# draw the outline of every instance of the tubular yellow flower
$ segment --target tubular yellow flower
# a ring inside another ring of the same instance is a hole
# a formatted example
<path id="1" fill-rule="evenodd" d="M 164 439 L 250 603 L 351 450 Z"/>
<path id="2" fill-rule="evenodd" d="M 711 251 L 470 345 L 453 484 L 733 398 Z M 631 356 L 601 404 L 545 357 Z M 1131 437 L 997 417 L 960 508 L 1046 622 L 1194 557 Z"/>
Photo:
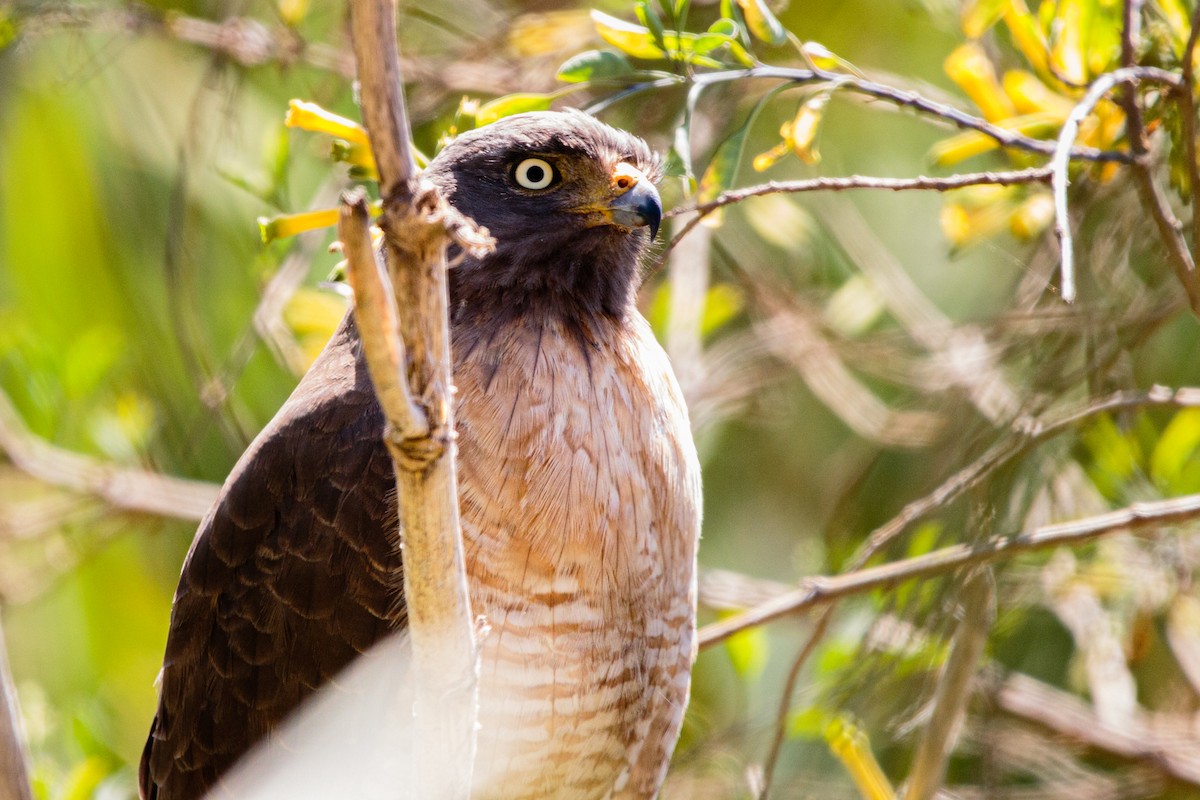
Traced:
<path id="1" fill-rule="evenodd" d="M 271 218 L 259 217 L 258 222 L 263 242 L 268 243 L 277 239 L 290 237 L 314 229 L 335 226 L 338 220 L 338 209 L 335 208 L 281 215 Z"/>
<path id="2" fill-rule="evenodd" d="M 1054 217 L 1053 199 L 1051 193 L 1045 192 L 1031 196 L 1015 209 L 1010 217 L 1009 224 L 1010 230 L 1014 237 L 1023 241 L 1029 241 L 1044 232 L 1053 221 Z"/>
<path id="3" fill-rule="evenodd" d="M 864 800 L 895 800 L 896 796 L 893 788 L 874 757 L 866 734 L 845 719 L 835 719 L 826 730 L 826 737 L 830 750 L 846 767 Z"/>
<path id="4" fill-rule="evenodd" d="M 351 143 L 369 147 L 369 142 L 365 129 L 354 121 L 329 112 L 315 104 L 294 99 L 289 102 L 289 106 L 284 125 L 310 131 L 319 132 L 347 140 Z"/>
<path id="5" fill-rule="evenodd" d="M 953 165 L 973 156 L 992 151 L 999 146 L 995 140 L 982 133 L 972 131 L 954 136 L 933 145 L 930 154 L 933 160 L 940 165 Z M 1027 135 L 1037 136 L 1056 132 L 1063 119 L 1055 114 L 1042 112 L 1004 120 L 999 123 L 1002 127 Z"/>
<path id="6" fill-rule="evenodd" d="M 1045 78 L 1050 78 L 1048 67 L 1048 47 L 1044 36 L 1035 19 L 1026 6 L 1023 0 L 1009 0 L 1007 7 L 1003 13 L 1003 19 L 1011 34 L 1014 44 L 1038 74 Z"/>
<path id="7" fill-rule="evenodd" d="M 1086 83 L 1088 75 L 1082 39 L 1082 10 L 1079 0 L 1059 0 L 1055 24 L 1058 34 L 1051 53 L 1052 62 L 1057 66 L 1057 72 L 1070 82 L 1076 84 Z"/>
<path id="8" fill-rule="evenodd" d="M 1002 86 L 1020 115 L 1028 115 L 1046 112 L 1064 121 L 1075 104 L 1072 100 L 1051 90 L 1031 72 L 1024 70 L 1009 70 L 1003 75 Z"/>
<path id="9" fill-rule="evenodd" d="M 789 132 L 784 139 L 794 154 L 807 164 L 814 164 L 820 161 L 820 156 L 815 147 L 815 139 L 818 132 L 824 109 L 831 95 L 827 92 L 822 92 L 803 103 L 791 123 Z"/>
<path id="10" fill-rule="evenodd" d="M 980 46 L 972 41 L 955 48 L 946 58 L 943 66 L 946 73 L 980 109 L 986 119 L 993 122 L 1009 118 L 1017 114 L 1016 109 L 1002 88 L 990 60 Z"/>

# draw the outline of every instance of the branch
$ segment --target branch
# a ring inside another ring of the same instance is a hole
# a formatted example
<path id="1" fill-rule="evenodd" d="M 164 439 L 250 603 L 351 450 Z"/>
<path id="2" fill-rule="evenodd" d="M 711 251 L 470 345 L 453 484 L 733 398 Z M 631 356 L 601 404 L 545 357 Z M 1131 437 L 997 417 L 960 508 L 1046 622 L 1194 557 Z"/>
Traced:
<path id="1" fill-rule="evenodd" d="M 1200 761 L 1197 742 L 1193 736 L 1180 736 L 1178 732 L 1159 731 L 1142 719 L 1135 719 L 1118 726 L 1101 719 L 1089 705 L 1077 697 L 1019 673 L 1009 677 L 995 695 L 996 705 L 1006 713 L 1033 722 L 1060 737 L 1065 737 L 1126 759 L 1150 762 L 1172 778 L 1200 787 Z"/>
<path id="2" fill-rule="evenodd" d="M 1193 13 L 1189 35 L 1183 52 L 1182 79 L 1182 88 L 1180 92 L 1180 113 L 1189 181 L 1189 192 L 1193 203 L 1192 226 L 1192 245 L 1193 251 L 1200 246 L 1200 213 L 1195 212 L 1195 205 L 1200 187 L 1200 164 L 1197 160 L 1196 134 L 1195 79 L 1194 62 L 1195 50 L 1200 34 L 1200 4 Z"/>
<path id="3" fill-rule="evenodd" d="M 220 488 L 214 484 L 163 475 L 148 471 L 119 467 L 53 446 L 28 430 L 6 394 L 0 391 L 0 448 L 18 468 L 45 483 L 96 496 L 118 509 L 192 521 L 201 520 L 216 500 Z"/>
<path id="4" fill-rule="evenodd" d="M 744 613 L 706 626 L 699 633 L 699 647 L 706 648 L 721 642 L 739 631 L 802 612 L 840 599 L 911 580 L 934 577 L 969 566 L 976 566 L 1006 559 L 1024 553 L 1080 544 L 1105 535 L 1187 522 L 1200 518 L 1200 493 L 1167 500 L 1134 504 L 1128 507 L 1097 516 L 1042 527 L 1013 536 L 1000 537 L 977 544 L 960 544 L 940 549 L 924 555 L 835 576 L 819 576 L 805 579 L 798 589 Z"/>
<path id="5" fill-rule="evenodd" d="M 829 605 L 814 622 L 812 631 L 790 666 L 776 714 L 773 736 L 763 767 L 763 781 L 758 800 L 768 800 L 776 767 L 788 729 L 788 721 L 796 686 L 803 668 L 826 633 L 833 617 L 834 607 Z"/>
<path id="6" fill-rule="evenodd" d="M 370 245 L 366 207 L 361 195 L 346 199 L 338 225 L 356 290 L 354 312 L 375 387 L 388 424 L 384 439 L 392 457 L 398 490 L 400 534 L 404 555 L 404 594 L 413 649 L 416 796 L 465 800 L 470 794 L 478 700 L 478 655 L 463 556 L 454 455 L 454 428 L 445 248 L 453 232 L 469 236 L 477 249 L 485 242 L 469 221 L 452 211 L 430 185 L 417 185 L 396 42 L 395 9 L 392 0 L 350 0 L 350 23 L 357 64 L 362 108 L 378 170 L 384 206 L 382 220 L 387 275 L 381 274 Z"/>
<path id="7" fill-rule="evenodd" d="M 1050 155 L 1056 150 L 1054 141 L 1035 139 L 991 123 L 946 104 L 930 100 L 915 92 L 899 89 L 866 79 L 844 73 L 833 72 L 816 67 L 805 69 L 774 67 L 757 67 L 752 69 L 723 71 L 695 76 L 692 81 L 700 85 L 750 78 L 782 79 L 800 84 L 818 82 L 824 82 L 903 107 L 911 108 L 930 116 L 941 118 L 962 129 L 975 130 L 1005 146 Z M 1072 147 L 1070 154 L 1071 159 L 1101 162 L 1129 163 L 1129 154 L 1117 151 L 1105 151 L 1089 147 Z"/>
<path id="8" fill-rule="evenodd" d="M 1094 81 L 1082 100 L 1072 109 L 1060 132 L 1051 162 L 1052 182 L 1055 210 L 1055 234 L 1059 240 L 1062 275 L 1062 298 L 1071 303 L 1076 297 L 1073 257 L 1073 245 L 1069 224 L 1067 193 L 1069 161 L 1073 158 L 1073 144 L 1080 124 L 1091 112 L 1101 99 L 1120 83 L 1158 82 L 1177 88 L 1181 85 L 1179 76 L 1161 69 L 1149 67 L 1125 67 L 1101 76 Z M 1160 196 L 1155 202 L 1149 204 L 1157 222 L 1164 202 Z M 1160 222 L 1160 232 L 1170 251 L 1172 238 L 1166 235 Z M 1133 164 L 1136 174 L 1139 162 L 1135 149 Z M 1137 115 L 1128 116 L 1129 120 L 1140 119 Z M 1151 192 L 1157 193 L 1151 181 Z M 1177 227 L 1173 236 L 1178 237 Z M 1149 167 L 1143 164 L 1148 173 Z"/>
<path id="9" fill-rule="evenodd" d="M 942 178 L 922 176 L 911 178 L 891 178 L 855 175 L 842 177 L 827 177 L 790 181 L 772 181 L 764 184 L 723 192 L 711 201 L 694 206 L 672 209 L 666 217 L 696 213 L 679 232 L 672 237 L 660 258 L 665 259 L 666 254 L 707 216 L 717 209 L 755 197 L 775 193 L 798 193 L 814 191 L 841 191 L 861 189 L 871 189 L 895 191 L 924 190 L 943 192 L 975 185 L 1012 185 L 1049 182 L 1051 175 L 1049 168 L 1032 168 L 1026 170 L 966 173 Z"/>
<path id="10" fill-rule="evenodd" d="M 966 716 L 972 681 L 981 658 L 995 617 L 993 577 L 989 570 L 979 570 L 969 578 L 962 588 L 963 598 L 959 621 L 952 648 L 937 683 L 931 716 L 910 770 L 904 800 L 931 800 L 944 783 L 948 761 Z"/>
<path id="11" fill-rule="evenodd" d="M 2 626 L 0 624 L 0 800 L 33 800 L 27 766 L 30 762 L 13 680 L 9 669 Z"/>
<path id="12" fill-rule="evenodd" d="M 893 519 L 873 531 L 850 563 L 850 569 L 856 569 L 913 523 L 932 511 L 945 506 L 979 483 L 984 477 L 1010 464 L 1034 447 L 1055 437 L 1066 430 L 1102 414 L 1123 410 L 1150 407 L 1183 408 L 1200 407 L 1200 389 L 1192 388 L 1171 389 L 1163 386 L 1155 386 L 1145 392 L 1118 392 L 1061 413 L 1041 419 L 1018 420 L 1013 427 L 1025 433 L 1019 437 L 1006 436 L 974 462 L 953 475 L 929 494 L 908 504 Z"/>

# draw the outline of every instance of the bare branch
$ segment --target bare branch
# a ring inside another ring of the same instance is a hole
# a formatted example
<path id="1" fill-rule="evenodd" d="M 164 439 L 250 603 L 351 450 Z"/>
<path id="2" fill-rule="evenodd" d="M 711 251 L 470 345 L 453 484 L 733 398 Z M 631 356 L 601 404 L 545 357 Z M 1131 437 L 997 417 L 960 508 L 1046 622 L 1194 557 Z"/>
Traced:
<path id="1" fill-rule="evenodd" d="M 53 446 L 28 431 L 8 397 L 0 391 L 0 447 L 18 468 L 46 483 L 99 497 L 115 508 L 191 521 L 202 519 L 217 497 L 220 488 L 213 484 L 168 476 L 144 470 L 123 468 Z"/>
<path id="2" fill-rule="evenodd" d="M 34 800 L 28 773 L 29 755 L 23 731 L 23 726 L 12 676 L 9 669 L 2 624 L 0 627 L 0 800 Z"/>
<path id="3" fill-rule="evenodd" d="M 980 569 L 963 586 L 963 602 L 953 646 L 937 683 L 931 718 L 922 738 L 910 772 L 904 800 L 931 800 L 944 782 L 947 764 L 965 717 L 974 676 L 989 636 L 994 618 L 994 584 L 990 570 Z"/>
<path id="4" fill-rule="evenodd" d="M 705 648 L 721 642 L 738 631 L 821 606 L 836 600 L 911 580 L 938 576 L 969 566 L 983 565 L 1024 553 L 1080 544 L 1118 531 L 1130 531 L 1182 523 L 1200 518 L 1200 493 L 1162 501 L 1139 503 L 1101 515 L 1042 527 L 1013 536 L 1000 537 L 978 544 L 961 544 L 943 548 L 928 554 L 836 576 L 821 576 L 805 579 L 798 589 L 737 616 L 705 626 L 699 633 L 700 648 Z"/>
<path id="5" fill-rule="evenodd" d="M 978 185 L 1013 185 L 1049 182 L 1051 175 L 1049 168 L 1032 168 L 1027 170 L 967 173 L 945 177 L 893 178 L 857 175 L 841 177 L 825 177 L 792 181 L 772 181 L 765 184 L 725 191 L 713 200 L 696 206 L 677 208 L 668 213 L 667 217 L 695 213 L 678 233 L 673 236 L 660 258 L 665 260 L 666 255 L 708 215 L 720 208 L 759 196 L 778 193 L 799 193 L 817 191 L 843 191 L 861 189 L 870 189 L 894 191 L 924 190 L 942 192 Z"/>
<path id="6" fill-rule="evenodd" d="M 845 73 L 834 72 L 815 67 L 804 69 L 776 67 L 757 67 L 752 69 L 725 71 L 694 76 L 693 81 L 698 85 L 750 78 L 782 79 L 800 84 L 821 82 L 918 111 L 928 116 L 942 119 L 959 128 L 978 131 L 1005 146 L 1049 155 L 1055 152 L 1056 147 L 1053 141 L 1035 139 L 991 123 L 946 104 L 930 100 L 915 92 L 899 89 Z M 1089 161 L 1129 163 L 1129 154 L 1117 151 L 1104 151 L 1089 147 L 1071 147 L 1070 158 Z M 1159 70 L 1164 75 L 1172 74 Z"/>
<path id="7" fill-rule="evenodd" d="M 1195 211 L 1197 192 L 1200 192 L 1200 164 L 1197 160 L 1196 134 L 1195 78 L 1194 61 L 1196 45 L 1200 36 L 1200 6 L 1197 6 L 1191 19 L 1191 27 L 1182 57 L 1182 88 L 1179 93 L 1180 113 L 1189 181 L 1189 190 L 1192 200 L 1193 209 L 1192 220 L 1192 249 L 1194 253 L 1200 246 L 1200 214 Z"/>
<path id="8" fill-rule="evenodd" d="M 811 633 L 789 668 L 789 672 L 785 681 L 776 715 L 773 736 L 763 767 L 763 781 L 758 800 L 768 800 L 775 770 L 787 732 L 789 715 L 796 686 L 803 668 L 826 633 L 831 622 L 835 606 L 831 605 L 823 610 L 814 623 Z"/>
<path id="9" fill-rule="evenodd" d="M 400 534 L 405 556 L 404 589 L 413 654 L 415 734 L 414 764 L 418 796 L 463 800 L 469 796 L 475 755 L 478 696 L 478 651 L 468 589 L 459 519 L 445 248 L 452 236 L 465 241 L 468 249 L 486 246 L 485 236 L 466 218 L 449 208 L 431 185 L 417 182 L 396 43 L 395 8 L 392 0 L 352 0 L 350 18 L 363 113 L 379 175 L 383 204 L 384 252 L 388 275 L 381 275 L 370 248 L 366 208 L 360 197 L 343 208 L 341 219 L 347 254 L 364 295 L 355 297 L 355 315 L 364 343 L 376 339 L 370 368 L 389 425 L 384 438 L 393 462 L 398 491 Z M 393 298 L 384 290 L 390 279 Z"/>
<path id="10" fill-rule="evenodd" d="M 347 276 L 355 297 L 354 311 L 365 355 L 380 404 L 388 414 L 388 422 L 402 438 L 415 439 L 428 435 L 430 428 L 425 412 L 414 400 L 404 371 L 407 360 L 399 330 L 399 323 L 390 279 L 375 255 L 370 236 L 370 218 L 365 195 L 361 190 L 355 190 L 342 196 L 338 232 L 347 264 Z"/>
<path id="11" fill-rule="evenodd" d="M 1069 162 L 1073 157 L 1072 146 L 1078 134 L 1079 125 L 1102 99 L 1120 83 L 1158 82 L 1177 88 L 1180 84 L 1179 76 L 1161 69 L 1149 67 L 1125 67 L 1101 76 L 1094 81 L 1082 100 L 1072 109 L 1059 134 L 1050 165 L 1055 206 L 1055 233 L 1059 240 L 1062 275 L 1062 298 L 1071 303 L 1076 295 L 1073 257 L 1073 243 L 1070 231 L 1067 195 Z M 1164 242 L 1170 249 L 1170 240 L 1164 235 Z M 1133 162 L 1136 172 L 1138 162 L 1136 157 Z"/>
<path id="12" fill-rule="evenodd" d="M 1073 427 L 1104 413 L 1144 407 L 1186 408 L 1200 406 L 1200 389 L 1190 388 L 1171 389 L 1167 387 L 1155 386 L 1145 392 L 1118 392 L 1042 419 L 1019 420 L 1014 427 L 1025 430 L 1023 438 L 1005 437 L 974 462 L 953 475 L 929 494 L 908 504 L 891 520 L 871 533 L 850 564 L 851 569 L 856 569 L 913 523 L 932 511 L 945 506 L 979 483 L 986 476 L 1010 464 L 1036 446 Z"/>
<path id="13" fill-rule="evenodd" d="M 1150 762 L 1174 779 L 1200 787 L 1200 743 L 1191 735 L 1180 735 L 1184 731 L 1160 732 L 1141 715 L 1135 720 L 1119 725 L 1105 722 L 1083 701 L 1075 696 L 1024 675 L 1014 675 L 1009 677 L 995 695 L 996 705 L 1005 712 L 1035 723 L 1061 737 L 1066 737 L 1099 750 L 1132 760 Z"/>

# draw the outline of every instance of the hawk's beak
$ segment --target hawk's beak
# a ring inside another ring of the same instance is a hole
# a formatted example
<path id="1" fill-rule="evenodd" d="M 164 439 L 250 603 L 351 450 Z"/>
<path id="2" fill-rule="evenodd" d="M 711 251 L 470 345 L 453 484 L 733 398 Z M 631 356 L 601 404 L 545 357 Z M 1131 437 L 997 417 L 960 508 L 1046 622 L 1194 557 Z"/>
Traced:
<path id="1" fill-rule="evenodd" d="M 611 225 L 630 233 L 638 227 L 649 226 L 651 240 L 657 235 L 662 218 L 662 209 L 660 197 L 651 180 L 642 172 L 627 162 L 622 162 L 613 169 L 608 187 L 601 189 L 597 201 L 571 208 L 570 212 L 585 216 L 587 226 Z"/>
<path id="2" fill-rule="evenodd" d="M 624 161 L 613 170 L 610 190 L 614 196 L 602 213 L 611 223 L 631 230 L 643 226 L 649 226 L 651 241 L 657 234 L 662 218 L 662 208 L 660 196 L 650 179 L 643 172 Z"/>

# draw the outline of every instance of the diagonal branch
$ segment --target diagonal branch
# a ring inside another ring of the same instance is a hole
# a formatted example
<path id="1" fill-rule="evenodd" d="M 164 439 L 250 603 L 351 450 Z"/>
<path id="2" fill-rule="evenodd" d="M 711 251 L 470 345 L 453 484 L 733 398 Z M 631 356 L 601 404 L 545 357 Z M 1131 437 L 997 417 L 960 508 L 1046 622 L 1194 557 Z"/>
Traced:
<path id="1" fill-rule="evenodd" d="M 835 576 L 821 576 L 805 579 L 799 588 L 742 614 L 706 626 L 699 632 L 699 646 L 703 648 L 718 644 L 739 631 L 802 612 L 840 599 L 911 580 L 935 577 L 966 567 L 992 563 L 1024 553 L 1080 544 L 1108 534 L 1185 523 L 1200 518 L 1200 493 L 1167 500 L 1135 504 L 1109 513 L 1064 523 L 1049 525 L 1015 535 L 995 538 L 982 543 L 953 545 L 924 555 Z"/>
<path id="2" fill-rule="evenodd" d="M 120 467 L 54 446 L 29 431 L 6 395 L 0 392 L 0 450 L 22 471 L 49 484 L 98 497 L 117 509 L 192 521 L 201 519 L 216 499 L 219 487 L 209 483 L 164 475 L 144 470 Z"/>

